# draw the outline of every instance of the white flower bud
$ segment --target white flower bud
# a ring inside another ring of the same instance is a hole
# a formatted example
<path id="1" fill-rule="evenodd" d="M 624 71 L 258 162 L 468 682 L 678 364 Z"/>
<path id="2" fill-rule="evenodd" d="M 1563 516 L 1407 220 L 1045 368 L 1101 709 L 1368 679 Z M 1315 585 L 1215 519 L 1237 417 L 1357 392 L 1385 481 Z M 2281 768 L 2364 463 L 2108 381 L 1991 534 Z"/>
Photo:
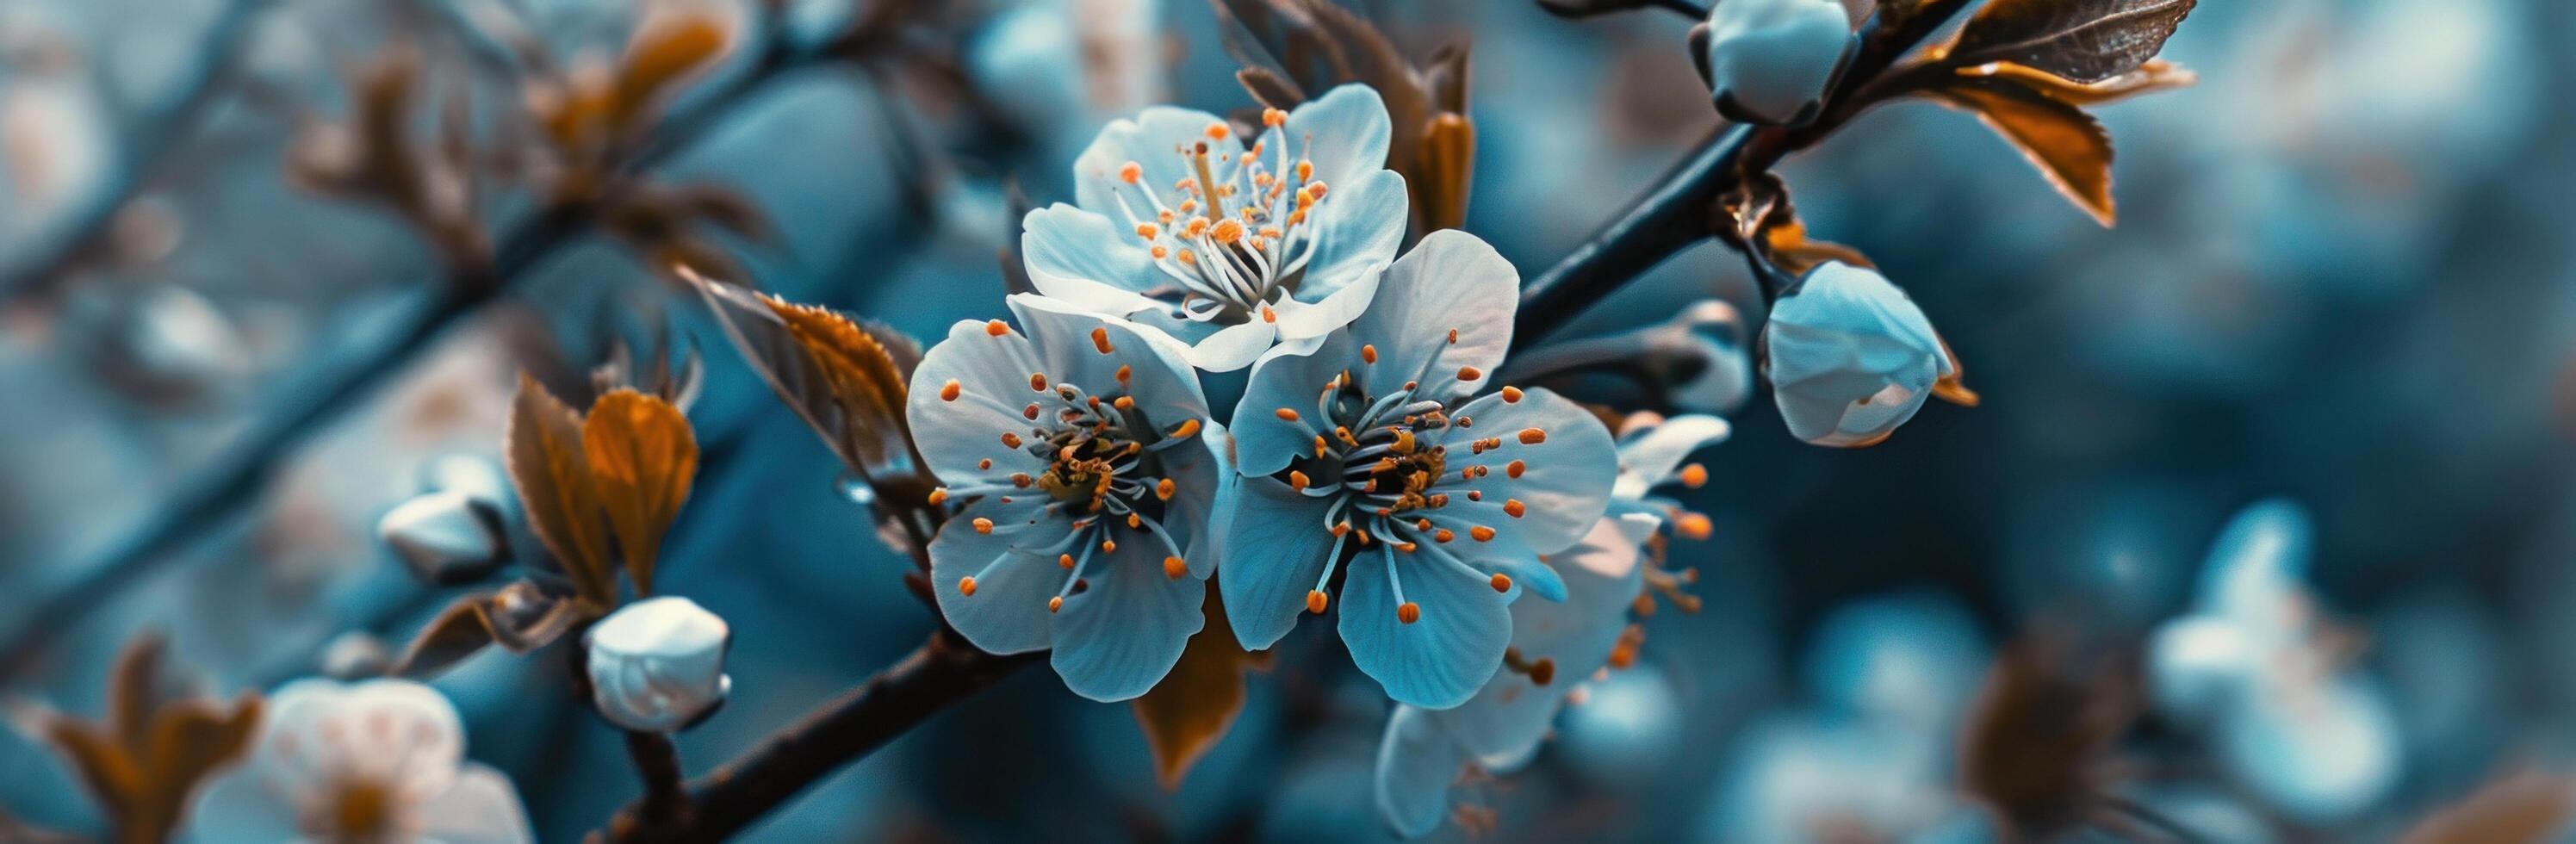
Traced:
<path id="1" fill-rule="evenodd" d="M 730 631 L 725 621 L 684 597 L 660 597 L 629 604 L 593 627 L 585 637 L 594 702 L 603 716 L 622 727 L 643 732 L 669 732 L 687 727 L 715 709 L 729 693 L 730 679 L 723 672 Z"/>
<path id="2" fill-rule="evenodd" d="M 1838 78 L 1856 43 L 1848 11 L 1836 0 L 1719 0 L 1712 8 L 1707 22 L 1692 33 L 1695 56 L 1723 117 L 1739 122 L 1798 126 L 1813 119 L 1826 92 Z"/>
<path id="3" fill-rule="evenodd" d="M 1921 310 L 1901 291 L 1874 271 L 1835 262 L 1820 265 L 1774 306 L 1766 332 L 1769 371 L 1778 405 L 1789 430 L 1801 439 L 1817 445 L 1856 447 L 1879 443 L 1919 411 L 1937 381 L 1955 371 L 1948 354 Z"/>
<path id="4" fill-rule="evenodd" d="M 449 585 L 481 579 L 508 558 L 508 547 L 498 513 L 492 506 L 460 491 L 442 491 L 416 496 L 384 514 L 377 524 L 377 534 L 424 582 Z"/>

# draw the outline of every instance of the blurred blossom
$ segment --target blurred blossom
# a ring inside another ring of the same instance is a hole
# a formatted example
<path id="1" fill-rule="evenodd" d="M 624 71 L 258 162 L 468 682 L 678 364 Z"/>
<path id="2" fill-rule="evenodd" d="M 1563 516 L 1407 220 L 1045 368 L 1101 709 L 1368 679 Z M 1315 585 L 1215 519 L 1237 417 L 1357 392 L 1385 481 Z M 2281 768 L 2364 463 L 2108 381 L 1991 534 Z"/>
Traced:
<path id="1" fill-rule="evenodd" d="M 1050 157 L 1071 157 L 1099 125 L 1118 115 L 1132 114 L 1162 100 L 1162 46 L 1156 24 L 1163 6 L 1160 0 L 1029 0 L 1000 13 L 969 46 L 968 69 L 976 85 L 995 106 L 1039 136 Z"/>
<path id="2" fill-rule="evenodd" d="M 955 498 L 966 506 L 944 525 L 928 550 L 941 611 L 975 646 L 996 654 L 1052 649 L 1051 661 L 1070 689 L 1096 700 L 1125 700 L 1145 693 L 1177 663 L 1185 641 L 1202 627 L 1203 581 L 1218 563 L 1209 519 L 1221 510 L 1217 487 L 1230 472 L 1221 462 L 1224 432 L 1213 424 L 1194 374 L 1175 348 L 1127 321 L 1068 311 L 1055 300 L 1021 293 L 1009 299 L 1026 335 L 997 320 L 960 322 L 926 356 L 915 374 L 907 412 L 919 451 L 944 484 L 932 503 Z"/>
<path id="3" fill-rule="evenodd" d="M 710 713 L 725 700 L 732 687 L 724 670 L 725 658 L 731 644 L 730 628 L 725 621 L 684 597 L 666 596 L 630 603 L 590 629 L 583 639 L 595 708 L 610 721 L 633 731 L 664 733 L 685 728 Z"/>
<path id="4" fill-rule="evenodd" d="M 2202 577 L 2197 608 L 2157 630 L 2150 652 L 2150 681 L 2157 707 L 2169 717 L 2207 731 L 2227 771 L 2273 807 L 2305 822 L 2323 824 L 2347 818 L 2377 802 L 2397 783 L 2402 736 L 2382 685 L 2350 664 L 2351 634 L 2333 628 L 2322 618 L 2305 581 L 2314 535 L 2305 513 L 2293 503 L 2275 500 L 2256 504 L 2239 514 L 2215 544 Z"/>
<path id="5" fill-rule="evenodd" d="M 47 230 L 61 214 L 109 175 L 118 141 L 111 133 L 113 117 L 104 109 L 81 49 L 61 21 L 49 20 L 49 6 L 18 3 L 0 9 L 0 199 L 0 245 L 0 263 L 16 259 L 18 237 Z"/>
<path id="6" fill-rule="evenodd" d="M 1703 30 L 1694 30 L 1694 46 L 1719 113 L 1736 122 L 1796 125 L 1810 121 L 1857 44 L 1848 13 L 1837 0 L 1729 0 L 1713 4 Z"/>
<path id="7" fill-rule="evenodd" d="M 1877 444 L 1914 416 L 1931 394 L 1935 383 L 1957 372 L 1947 351 L 1918 306 L 1877 272 L 1834 261 L 1818 266 L 1776 304 L 1765 327 L 1767 369 L 1783 419 L 1794 436 L 1820 446 L 1855 447 Z"/>
<path id="8" fill-rule="evenodd" d="M 511 844 L 535 840 L 515 789 L 501 772 L 463 759 L 465 733 L 455 707 L 429 686 L 402 679 L 379 679 L 350 684 L 307 678 L 280 687 L 271 696 L 250 758 L 208 784 L 197 799 L 190 830 L 197 841 L 343 841 L 428 840 L 461 844 Z"/>
<path id="9" fill-rule="evenodd" d="M 1265 110 L 1263 132 L 1247 147 L 1230 123 L 1205 112 L 1157 106 L 1107 127 L 1073 165 L 1078 205 L 1057 204 L 1028 214 L 1023 245 L 1032 282 L 1041 293 L 1087 310 L 1134 319 L 1188 344 L 1190 363 L 1211 371 L 1241 370 L 1277 342 L 1308 351 L 1368 307 L 1408 225 L 1407 194 L 1402 177 L 1383 167 L 1392 127 L 1380 95 L 1363 85 L 1344 85 L 1290 111 Z"/>
<path id="10" fill-rule="evenodd" d="M 1400 702 L 1435 709 L 1457 706 L 1476 694 L 1502 663 L 1512 628 L 1507 608 L 1526 589 L 1547 600 L 1565 600 L 1565 583 L 1538 556 L 1564 550 L 1587 534 L 1606 508 L 1617 460 L 1607 430 L 1581 406 L 1553 393 L 1508 387 L 1479 396 L 1509 344 L 1518 274 L 1487 243 L 1460 231 L 1431 233 L 1389 270 L 1383 294 L 1351 327 L 1332 333 L 1310 355 L 1284 345 L 1257 363 L 1235 417 L 1242 495 L 1230 525 L 1222 597 L 1239 640 L 1248 649 L 1269 648 L 1305 614 L 1323 614 L 1333 602 L 1324 591 L 1352 548 L 1340 593 L 1339 631 L 1355 663 Z"/>
<path id="11" fill-rule="evenodd" d="M 1951 822 L 1965 811 L 1951 786 L 1950 729 L 1979 685 L 1986 666 L 1986 648 L 1971 615 L 1953 600 L 1936 594 L 1918 593 L 1866 599 L 1835 611 L 1823 621 L 1801 665 L 1812 703 L 1775 712 L 1748 727 L 1727 752 L 1728 766 L 1703 827 L 1706 834 L 1719 840 L 1774 841 L 1904 840 L 1921 833 L 1931 840 L 1977 831 Z"/>

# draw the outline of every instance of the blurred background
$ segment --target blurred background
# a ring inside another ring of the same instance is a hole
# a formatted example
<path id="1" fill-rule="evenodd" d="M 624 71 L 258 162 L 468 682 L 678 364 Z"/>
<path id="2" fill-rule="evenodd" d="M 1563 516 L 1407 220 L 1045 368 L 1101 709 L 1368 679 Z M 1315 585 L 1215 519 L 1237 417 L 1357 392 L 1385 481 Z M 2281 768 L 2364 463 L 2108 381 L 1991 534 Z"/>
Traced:
<path id="1" fill-rule="evenodd" d="M 1656 614 L 1637 664 L 1592 688 L 1529 770 L 1473 789 L 1490 838 L 1759 841 L 1983 840 L 1993 830 L 1959 793 L 1956 734 L 1992 656 L 2033 618 L 2055 614 L 2151 643 L 2212 603 L 2203 578 L 2247 530 L 2296 539 L 2310 610 L 2342 635 L 2301 664 L 2361 699 L 2348 730 L 2312 741 L 2193 726 L 2266 716 L 2151 714 L 2133 795 L 2213 841 L 2385 840 L 2506 773 L 2576 771 L 2576 604 L 2576 152 L 2576 5 L 2550 0 L 2283 0 L 2202 5 L 2163 54 L 2202 75 L 2198 86 L 2100 109 L 2117 143 L 2118 228 L 2096 226 L 1973 117 L 1920 101 L 1879 109 L 1781 169 L 1813 234 L 1863 250 L 1920 303 L 1964 363 L 1982 407 L 1932 406 L 1883 446 L 1848 452 L 1799 444 L 1757 394 L 1686 501 L 1715 520 L 1712 539 L 1673 546 L 1704 607 Z M 641 349 L 658 330 L 704 353 L 704 392 L 689 412 L 706 455 L 693 499 L 666 546 L 660 586 L 725 616 L 735 628 L 732 702 L 678 742 L 693 771 L 710 766 L 915 647 L 933 624 L 838 478 L 840 466 L 745 366 L 695 301 L 646 269 L 655 249 L 717 249 L 768 289 L 934 336 L 953 320 L 997 316 L 1020 203 L 1069 199 L 1070 162 L 1105 121 L 1159 101 L 1224 112 L 1249 106 L 1203 0 L 970 0 L 927 4 L 860 60 L 773 62 L 763 43 L 810 44 L 868 19 L 874 0 L 792 0 L 773 34 L 758 0 L 689 3 L 737 23 L 728 52 L 671 100 L 677 131 L 646 144 L 655 178 L 717 188 L 764 222 L 656 240 L 647 225 L 565 226 L 512 181 L 402 207 L 330 179 L 368 155 L 362 116 L 388 55 L 412 62 L 421 143 L 443 112 L 477 132 L 530 96 L 516 80 L 617 55 L 642 15 L 680 0 L 0 0 L 0 637 L 0 695 L 94 716 L 116 651 L 151 630 L 217 693 L 267 688 L 399 645 L 462 589 L 427 586 L 376 537 L 379 519 L 425 491 L 488 490 L 509 510 L 496 456 L 517 372 L 572 385 L 620 339 Z M 1387 703 L 1316 624 L 1291 637 L 1232 732 L 1174 793 L 1160 788 L 1128 707 L 1078 700 L 1047 671 L 1026 672 L 823 784 L 750 834 L 776 841 L 1372 838 L 1383 835 L 1366 789 Z M 1350 1 L 1418 62 L 1443 44 L 1470 44 L 1477 161 L 1467 225 L 1532 276 L 1583 240 L 1719 124 L 1683 46 L 1688 20 L 1656 11 L 1563 22 L 1523 0 Z M 575 840 L 635 794 L 617 733 L 578 708 L 553 654 L 480 656 L 437 680 L 467 716 L 470 755 L 514 776 L 543 840 Z M 1685 254 L 1577 320 L 1572 336 L 1633 329 L 1712 295 L 1756 316 L 1763 306 L 1737 257 L 1714 243 Z M 104 822 L 48 746 L 0 732 L 0 809 L 34 824 L 95 832 Z M 421 222 L 473 222 L 495 259 L 460 264 L 460 236 Z"/>

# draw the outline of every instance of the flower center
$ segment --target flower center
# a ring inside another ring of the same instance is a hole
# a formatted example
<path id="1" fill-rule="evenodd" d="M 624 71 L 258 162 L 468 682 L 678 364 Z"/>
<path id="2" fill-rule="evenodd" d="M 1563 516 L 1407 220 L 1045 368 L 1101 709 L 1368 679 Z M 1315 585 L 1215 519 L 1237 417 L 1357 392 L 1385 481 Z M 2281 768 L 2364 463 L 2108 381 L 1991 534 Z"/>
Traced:
<path id="1" fill-rule="evenodd" d="M 373 778 L 351 778 L 339 784 L 328 803 L 327 840 L 352 844 L 389 841 L 395 838 L 398 802 L 392 789 Z"/>
<path id="2" fill-rule="evenodd" d="M 1443 548 L 1463 536 L 1480 543 L 1495 540 L 1497 531 L 1451 508 L 1454 494 L 1481 503 L 1484 493 L 1472 487 L 1455 493 L 1442 490 L 1444 482 L 1463 483 L 1489 476 L 1497 465 L 1475 461 L 1504 446 L 1501 436 L 1470 440 L 1465 460 L 1436 442 L 1452 428 L 1472 428 L 1473 418 L 1452 415 L 1450 405 L 1420 383 L 1438 364 L 1436 351 L 1412 380 L 1383 396 L 1373 395 L 1346 369 L 1322 385 L 1311 416 L 1297 408 L 1281 407 L 1272 411 L 1278 419 L 1307 428 L 1312 449 L 1298 455 L 1275 477 L 1306 496 L 1330 498 L 1321 527 L 1336 538 L 1321 576 L 1308 596 L 1308 611 L 1321 614 L 1329 602 L 1324 590 L 1350 548 L 1355 556 L 1374 545 L 1387 558 L 1390 583 L 1401 623 L 1417 622 L 1423 609 L 1404 598 L 1397 558 L 1421 556 L 1420 564 L 1456 566 L 1474 570 L 1462 557 Z M 1362 366 L 1376 367 L 1379 358 L 1374 346 L 1362 346 Z M 1517 459 L 1502 467 L 1509 479 L 1518 479 L 1527 467 Z M 1509 591 L 1512 580 L 1497 572 L 1489 579 L 1496 591 Z M 1525 444 L 1543 441 L 1546 432 L 1533 428 L 1519 435 Z M 1511 499 L 1502 509 L 1516 519 L 1523 511 L 1521 503 Z M 1506 386 L 1501 394 L 1507 402 L 1518 402 L 1521 391 Z M 1474 381 L 1482 375 L 1471 368 L 1458 371 L 1460 381 Z"/>
<path id="3" fill-rule="evenodd" d="M 1043 373 L 1031 373 L 1028 384 L 1036 396 L 1020 409 L 1028 427 L 1003 429 L 998 436 L 1004 447 L 1026 451 L 1048 462 L 1041 474 L 1015 473 L 1005 481 L 934 490 L 930 500 L 936 505 L 954 495 L 993 496 L 1004 506 L 1031 488 L 1044 494 L 1047 502 L 1032 521 L 1002 525 L 985 516 L 974 519 L 971 528 L 985 534 L 1016 532 L 1053 519 L 1070 519 L 1072 528 L 1060 539 L 1012 547 L 1019 554 L 1054 559 L 1067 573 L 1063 587 L 1048 601 L 1050 611 L 1060 610 L 1066 598 L 1087 589 L 1085 575 L 1096 561 L 1116 552 L 1121 541 L 1145 541 L 1158 543 L 1165 552 L 1162 572 L 1175 580 L 1187 571 L 1176 542 L 1161 523 L 1178 486 L 1165 473 L 1159 451 L 1190 440 L 1202 426 L 1197 419 L 1186 419 L 1168 429 L 1154 424 L 1145 408 L 1127 394 L 1133 371 L 1120 367 L 1116 393 L 1096 396 L 1071 383 L 1051 383 Z M 959 591 L 972 598 L 978 576 L 966 576 L 959 583 Z M 956 401 L 962 390 L 941 393 L 946 400 Z M 1107 344 L 1097 333 L 1094 342 Z"/>
<path id="4" fill-rule="evenodd" d="M 1173 285 L 1148 294 L 1173 304 L 1175 318 L 1232 324 L 1277 318 L 1271 306 L 1292 294 L 1317 243 L 1316 229 L 1308 223 L 1310 212 L 1327 195 L 1326 183 L 1313 179 L 1313 163 L 1302 158 L 1291 163 L 1284 136 L 1274 151 L 1265 140 L 1254 143 L 1250 150 L 1233 156 L 1213 149 L 1210 141 L 1224 141 L 1233 131 L 1228 124 L 1216 121 L 1203 130 L 1207 138 L 1173 148 L 1191 174 L 1164 190 L 1143 182 L 1143 165 L 1127 161 L 1119 171 L 1120 182 L 1133 188 L 1112 193 L 1132 230 Z M 1286 113 L 1273 109 L 1264 111 L 1264 124 L 1274 129 L 1285 126 Z"/>

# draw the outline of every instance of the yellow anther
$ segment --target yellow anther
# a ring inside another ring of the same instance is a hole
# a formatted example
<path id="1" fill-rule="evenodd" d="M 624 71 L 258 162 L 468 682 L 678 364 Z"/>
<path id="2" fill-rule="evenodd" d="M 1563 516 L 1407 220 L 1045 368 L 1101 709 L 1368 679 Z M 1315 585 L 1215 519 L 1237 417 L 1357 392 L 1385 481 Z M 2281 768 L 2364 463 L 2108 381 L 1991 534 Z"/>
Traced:
<path id="1" fill-rule="evenodd" d="M 1499 572 L 1492 575 L 1488 584 L 1498 593 L 1509 591 L 1512 586 L 1512 579 L 1507 575 Z"/>
<path id="2" fill-rule="evenodd" d="M 1328 596 L 1320 590 L 1310 590 L 1306 598 L 1306 608 L 1308 612 L 1315 614 L 1322 614 L 1328 606 Z"/>
<path id="3" fill-rule="evenodd" d="M 971 576 L 961 577 L 958 583 L 958 589 L 961 595 L 969 597 L 973 596 L 977 589 L 977 583 L 975 578 Z"/>
<path id="4" fill-rule="evenodd" d="M 1295 422 L 1299 421 L 1300 417 L 1299 413 L 1293 409 L 1283 407 L 1274 411 L 1274 415 L 1281 420 L 1289 422 Z"/>
<path id="5" fill-rule="evenodd" d="M 1694 463 L 1684 466 L 1679 473 L 1679 478 L 1688 488 L 1698 488 L 1704 485 L 1708 479 L 1707 471 L 1702 465 Z"/>
<path id="6" fill-rule="evenodd" d="M 1458 372 L 1457 378 L 1462 381 L 1471 381 L 1480 378 L 1482 375 L 1481 371 L 1474 367 L 1461 367 Z"/>
<path id="7" fill-rule="evenodd" d="M 1102 354 L 1108 354 L 1114 351 L 1108 331 L 1105 327 L 1096 327 L 1089 333 L 1097 351 Z"/>
<path id="8" fill-rule="evenodd" d="M 1068 553 L 1060 554 L 1057 562 L 1062 569 L 1069 570 L 1075 567 L 1076 561 L 1074 557 Z"/>
<path id="9" fill-rule="evenodd" d="M 1222 122 L 1212 122 L 1204 129 L 1206 137 L 1212 140 L 1222 140 L 1230 135 L 1231 127 Z"/>
<path id="10" fill-rule="evenodd" d="M 1496 535 L 1495 530 L 1487 526 L 1478 525 L 1471 527 L 1470 536 L 1479 542 L 1488 542 L 1494 539 Z"/>
<path id="11" fill-rule="evenodd" d="M 1520 443 L 1526 445 L 1536 445 L 1544 442 L 1546 438 L 1546 432 L 1542 429 L 1534 427 L 1524 429 L 1518 433 L 1517 437 Z"/>
<path id="12" fill-rule="evenodd" d="M 1522 518 L 1527 510 L 1525 504 L 1517 499 L 1507 499 L 1503 508 L 1506 514 L 1514 518 Z"/>
<path id="13" fill-rule="evenodd" d="M 1048 608 L 1051 613 L 1059 612 L 1064 604 L 1064 600 L 1062 596 L 1054 596 L 1049 599 Z"/>
<path id="14" fill-rule="evenodd" d="M 973 520 L 972 525 L 977 534 L 988 535 L 992 533 L 995 524 L 988 518 L 979 517 Z"/>
<path id="15" fill-rule="evenodd" d="M 1039 392 L 1044 392 L 1047 387 L 1047 380 L 1042 373 L 1032 373 L 1029 377 L 1029 383 L 1031 390 Z"/>
<path id="16" fill-rule="evenodd" d="M 1138 162 L 1128 161 L 1121 166 L 1118 175 L 1123 182 L 1134 185 L 1140 181 L 1142 174 L 1142 167 Z"/>
<path id="17" fill-rule="evenodd" d="M 997 337 L 1002 336 L 1008 333 L 1009 329 L 1007 324 L 1000 320 L 995 319 L 987 321 L 986 330 L 988 335 Z"/>
<path id="18" fill-rule="evenodd" d="M 944 503 L 950 496 L 949 490 L 945 487 L 937 487 L 927 496 L 927 503 L 934 506 Z"/>
<path id="19" fill-rule="evenodd" d="M 1287 118 L 1287 112 L 1274 108 L 1267 108 L 1263 111 L 1262 120 L 1264 125 L 1273 128 L 1283 126 Z"/>
<path id="20" fill-rule="evenodd" d="M 1187 568 L 1184 560 L 1177 556 L 1167 556 L 1163 562 L 1163 569 L 1168 579 L 1178 579 L 1187 573 Z"/>
<path id="21" fill-rule="evenodd" d="M 1501 397 L 1508 403 L 1516 403 L 1521 400 L 1524 394 L 1519 388 L 1510 386 L 1504 386 L 1500 392 Z"/>
<path id="22" fill-rule="evenodd" d="M 1245 232 L 1242 224 L 1235 219 L 1228 218 L 1215 223 L 1210 232 L 1211 237 L 1220 244 L 1232 245 L 1241 240 Z"/>
<path id="23" fill-rule="evenodd" d="M 1000 441 L 1008 448 L 1016 449 L 1021 447 L 1023 442 L 1021 438 L 1016 434 L 1011 432 L 1003 432 L 1000 437 Z"/>
<path id="24" fill-rule="evenodd" d="M 1421 611 L 1417 603 L 1408 601 L 1400 605 L 1397 609 L 1397 616 L 1400 622 L 1407 625 L 1419 622 Z"/>
<path id="25" fill-rule="evenodd" d="M 1166 501 L 1170 500 L 1176 492 L 1176 485 L 1173 480 L 1166 478 L 1158 481 L 1155 490 L 1158 499 Z"/>
<path id="26" fill-rule="evenodd" d="M 962 385 L 956 379 L 950 379 L 945 382 L 941 388 L 939 394 L 944 401 L 956 401 L 962 393 Z"/>

